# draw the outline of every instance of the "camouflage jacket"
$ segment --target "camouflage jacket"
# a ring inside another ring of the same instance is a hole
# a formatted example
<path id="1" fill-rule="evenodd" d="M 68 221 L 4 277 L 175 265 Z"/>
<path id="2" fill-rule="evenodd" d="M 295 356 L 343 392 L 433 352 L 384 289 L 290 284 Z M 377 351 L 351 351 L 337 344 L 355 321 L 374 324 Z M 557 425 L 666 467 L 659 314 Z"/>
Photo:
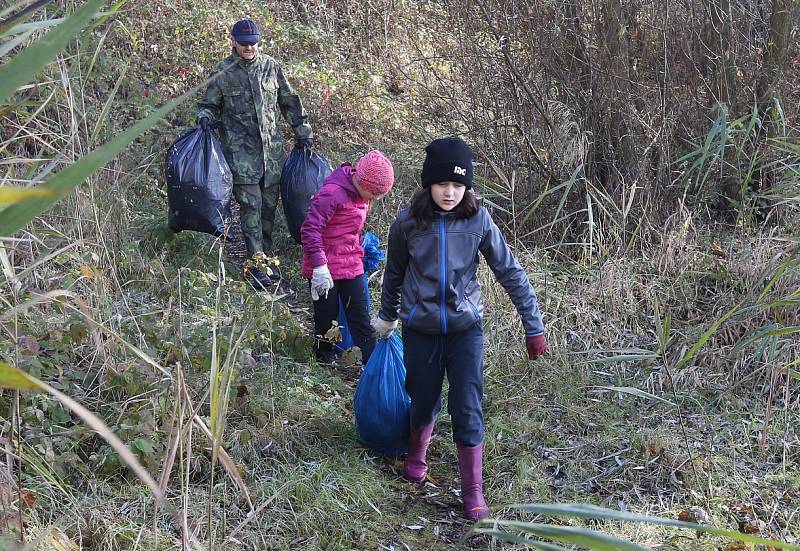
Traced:
<path id="1" fill-rule="evenodd" d="M 279 124 L 278 112 L 282 113 L 298 138 L 312 137 L 312 129 L 306 120 L 307 116 L 299 97 L 284 76 L 280 65 L 270 56 L 261 53 L 249 63 L 233 53 L 212 68 L 212 76 L 218 77 L 210 82 L 203 97 L 198 103 L 197 120 L 204 117 L 219 123 L 221 144 L 234 178 L 234 184 L 256 184 L 265 173 L 265 163 L 270 157 L 279 158 L 282 154 L 283 139 Z"/>

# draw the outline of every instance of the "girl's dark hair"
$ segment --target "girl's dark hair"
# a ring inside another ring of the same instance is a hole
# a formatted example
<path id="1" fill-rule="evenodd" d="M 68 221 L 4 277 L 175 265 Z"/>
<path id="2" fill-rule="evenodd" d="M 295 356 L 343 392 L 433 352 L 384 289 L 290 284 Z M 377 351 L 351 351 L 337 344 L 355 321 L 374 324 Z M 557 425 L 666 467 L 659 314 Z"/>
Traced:
<path id="1" fill-rule="evenodd" d="M 419 229 L 426 229 L 433 220 L 437 210 L 439 210 L 432 197 L 430 187 L 423 187 L 415 192 L 410 203 L 410 213 Z M 469 218 L 476 214 L 480 207 L 480 203 L 473 191 L 468 189 L 459 203 L 453 210 L 456 219 L 464 219 Z"/>

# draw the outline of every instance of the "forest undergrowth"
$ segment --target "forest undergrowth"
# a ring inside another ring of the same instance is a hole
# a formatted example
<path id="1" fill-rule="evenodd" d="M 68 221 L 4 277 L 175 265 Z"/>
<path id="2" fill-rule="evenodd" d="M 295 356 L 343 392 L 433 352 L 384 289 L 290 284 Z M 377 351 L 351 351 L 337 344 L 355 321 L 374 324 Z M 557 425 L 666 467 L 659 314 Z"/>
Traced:
<path id="1" fill-rule="evenodd" d="M 279 58 L 311 114 L 318 149 L 335 165 L 378 147 L 395 162 L 396 190 L 371 211 L 366 227 L 385 240 L 392 217 L 416 188 L 424 146 L 432 136 L 463 131 L 479 153 L 476 189 L 493 210 L 537 290 L 552 348 L 543 360 L 528 362 L 516 310 L 484 266 L 479 273 L 486 300 L 485 491 L 496 519 L 545 522 L 545 517 L 512 506 L 527 503 L 589 503 L 620 511 L 715 525 L 793 544 L 800 543 L 800 259 L 797 230 L 800 163 L 796 107 L 782 111 L 781 136 L 773 136 L 767 111 L 717 112 L 672 156 L 668 188 L 643 201 L 596 180 L 572 113 L 561 110 L 570 150 L 543 152 L 550 176 L 539 181 L 524 163 L 511 167 L 485 148 L 495 131 L 461 115 L 429 82 L 431 73 L 451 77 L 454 66 L 427 54 L 447 20 L 435 7 L 401 2 L 375 27 L 372 8 L 350 4 L 246 2 L 125 4 L 117 15 L 82 35 L 2 117 L 3 185 L 31 186 L 81 157 L 166 101 L 201 83 L 212 62 L 226 54 L 226 29 L 241 15 L 252 15 L 266 29 L 263 49 Z M 300 251 L 279 219 L 276 247 L 284 279 L 269 292 L 254 293 L 229 260 L 222 243 L 202 234 L 166 232 L 166 194 L 161 171 L 164 149 L 194 119 L 192 97 L 44 215 L 0 242 L 0 359 L 74 399 L 104 421 L 154 479 L 166 498 L 161 504 L 97 428 L 87 425 L 63 402 L 46 393 L 0 391 L 0 443 L 5 451 L 0 477 L 0 548 L 19 549 L 318 549 L 524 549 L 478 533 L 462 517 L 449 417 L 440 415 L 430 452 L 431 474 L 424 486 L 401 479 L 402 460 L 378 456 L 358 443 L 353 424 L 352 398 L 361 367 L 345 359 L 331 367 L 311 359 L 310 300 L 299 269 Z M 548 518 L 550 525 L 596 529 L 653 549 L 696 550 L 766 549 L 726 538 L 646 524 Z M 718 212 L 717 179 L 730 189 L 731 177 L 743 193 Z M 778 176 L 769 189 L 750 186 L 756 172 L 766 167 Z M 373 305 L 379 300 L 381 271 L 371 278 Z M 55 6 L 40 19 L 64 14 Z"/>

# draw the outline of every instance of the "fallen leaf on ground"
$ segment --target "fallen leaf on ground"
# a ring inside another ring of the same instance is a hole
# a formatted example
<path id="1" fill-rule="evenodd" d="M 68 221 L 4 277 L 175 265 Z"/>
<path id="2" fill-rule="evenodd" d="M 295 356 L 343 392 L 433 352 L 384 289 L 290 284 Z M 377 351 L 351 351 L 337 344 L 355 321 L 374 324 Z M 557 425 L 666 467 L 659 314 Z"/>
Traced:
<path id="1" fill-rule="evenodd" d="M 26 508 L 33 508 L 36 503 L 36 498 L 34 494 L 29 491 L 24 490 L 19 493 L 19 497 L 21 505 Z"/>
<path id="2" fill-rule="evenodd" d="M 737 542 L 733 542 L 726 545 L 723 549 L 723 551 L 753 551 L 754 547 L 752 544 L 744 542 L 738 541 Z"/>
<path id="3" fill-rule="evenodd" d="M 25 335 L 21 335 L 16 341 L 21 345 L 30 353 L 35 356 L 39 354 L 40 350 L 40 345 L 38 341 L 32 337 Z"/>
<path id="4" fill-rule="evenodd" d="M 759 519 L 755 519 L 742 522 L 740 528 L 742 532 L 749 534 L 755 534 L 765 532 L 767 528 L 767 526 L 765 522 Z"/>

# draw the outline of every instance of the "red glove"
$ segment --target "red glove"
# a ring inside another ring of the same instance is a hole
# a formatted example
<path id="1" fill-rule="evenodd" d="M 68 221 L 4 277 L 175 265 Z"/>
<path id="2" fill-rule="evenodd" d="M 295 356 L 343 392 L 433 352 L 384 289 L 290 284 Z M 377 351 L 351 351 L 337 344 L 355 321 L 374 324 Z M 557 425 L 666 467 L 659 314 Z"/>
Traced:
<path id="1" fill-rule="evenodd" d="M 545 354 L 548 349 L 548 344 L 543 333 L 535 336 L 526 336 L 525 342 L 528 353 L 530 359 L 534 360 Z"/>

